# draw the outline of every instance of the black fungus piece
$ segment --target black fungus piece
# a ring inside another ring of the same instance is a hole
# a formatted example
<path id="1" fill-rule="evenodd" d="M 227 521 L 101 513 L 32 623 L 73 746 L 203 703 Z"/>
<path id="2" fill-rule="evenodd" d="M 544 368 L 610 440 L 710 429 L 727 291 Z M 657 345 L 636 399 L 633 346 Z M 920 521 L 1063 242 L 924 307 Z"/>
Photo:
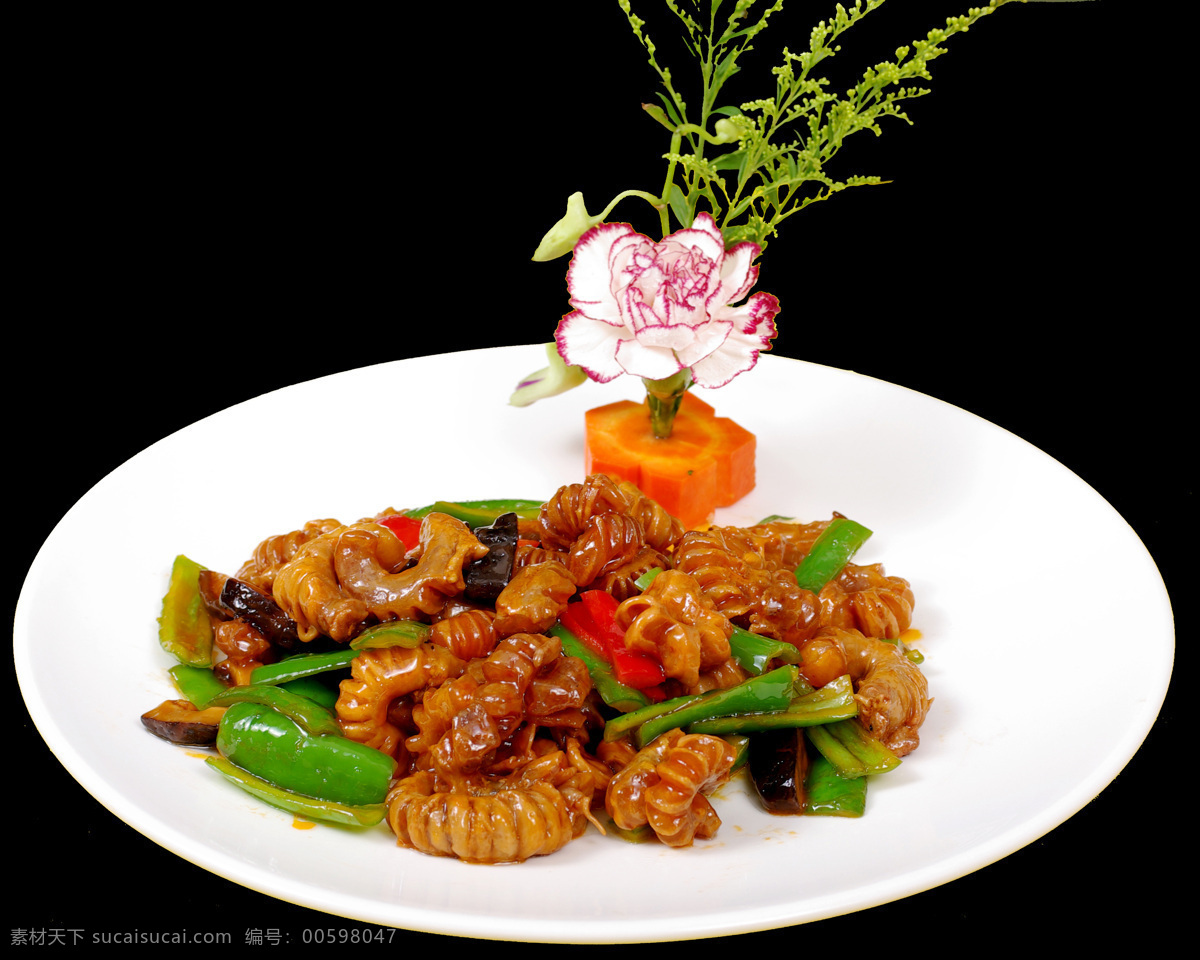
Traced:
<path id="1" fill-rule="evenodd" d="M 519 535 L 517 513 L 507 513 L 499 517 L 489 526 L 475 528 L 473 532 L 482 544 L 488 548 L 487 555 L 470 563 L 464 568 L 465 594 L 468 599 L 479 601 L 494 601 L 511 579 L 515 568 L 516 548 Z"/>

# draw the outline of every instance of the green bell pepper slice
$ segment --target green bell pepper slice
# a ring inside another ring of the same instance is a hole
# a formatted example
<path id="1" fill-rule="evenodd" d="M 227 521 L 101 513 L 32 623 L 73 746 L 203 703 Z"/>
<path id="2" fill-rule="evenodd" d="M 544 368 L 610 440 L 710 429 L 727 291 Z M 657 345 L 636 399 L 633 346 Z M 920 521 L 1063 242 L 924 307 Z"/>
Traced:
<path id="1" fill-rule="evenodd" d="M 868 777 L 847 777 L 840 774 L 836 766 L 823 755 L 818 753 L 810 759 L 808 774 L 805 780 L 805 815 L 822 816 L 861 817 L 865 811 Z"/>
<path id="2" fill-rule="evenodd" d="M 423 508 L 405 511 L 408 516 L 422 518 L 432 512 L 443 513 L 460 520 L 472 528 L 491 525 L 498 517 L 508 513 L 514 513 L 525 519 L 535 519 L 539 516 L 543 502 L 526 499 L 490 499 L 488 500 L 456 501 L 438 501 Z"/>
<path id="3" fill-rule="evenodd" d="M 383 802 L 396 767 L 395 761 L 387 754 L 341 736 L 312 736 L 294 721 L 275 710 L 260 704 L 241 702 L 228 706 L 219 726 L 216 744 L 219 754 L 242 769 L 280 788 L 309 797 L 355 806 Z"/>
<path id="4" fill-rule="evenodd" d="M 835 517 L 816 539 L 808 553 L 796 569 L 795 574 L 798 586 L 817 594 L 850 560 L 866 540 L 872 535 L 872 531 L 861 524 L 844 517 Z"/>
<path id="5" fill-rule="evenodd" d="M 209 700 L 208 706 L 231 706 L 237 703 L 249 703 L 270 707 L 296 723 L 307 733 L 314 736 L 342 736 L 342 731 L 336 716 L 320 704 L 280 685 L 252 684 L 231 687 Z"/>
<path id="6" fill-rule="evenodd" d="M 335 823 L 350 826 L 371 826 L 381 823 L 386 813 L 386 806 L 382 803 L 352 805 L 337 803 L 296 794 L 278 787 L 246 771 L 220 756 L 206 757 L 206 763 L 218 771 L 229 781 L 253 796 L 280 808 L 309 819 Z"/>
<path id="7" fill-rule="evenodd" d="M 199 576 L 204 567 L 183 555 L 178 555 L 173 563 L 167 592 L 164 596 L 159 620 L 159 639 L 161 646 L 181 663 L 195 667 L 211 666 L 213 639 L 213 631 L 210 618 L 199 589 Z"/>
<path id="8" fill-rule="evenodd" d="M 694 697 L 678 698 L 676 707 L 650 717 L 638 726 L 634 734 L 635 741 L 640 749 L 662 734 L 676 727 L 690 729 L 693 724 L 723 716 L 777 711 L 786 709 L 792 699 L 799 672 L 795 665 L 784 665 L 760 676 L 751 678 L 735 686 L 702 694 Z"/>
<path id="9" fill-rule="evenodd" d="M 331 712 L 335 712 L 336 706 L 340 691 L 338 687 L 324 682 L 321 675 L 313 675 L 295 679 L 278 685 L 280 689 L 289 690 L 324 707 Z"/>
<path id="10" fill-rule="evenodd" d="M 902 760 L 879 741 L 869 735 L 857 720 L 849 719 L 807 728 L 806 733 L 810 742 L 835 768 L 842 777 L 856 778 L 885 773 L 899 766 Z"/>
<path id="11" fill-rule="evenodd" d="M 858 715 L 858 707 L 853 695 L 853 687 L 849 676 L 842 676 L 816 690 L 795 698 L 782 711 L 740 714 L 697 722 L 688 727 L 688 732 L 721 735 L 746 733 L 783 728 L 810 727 L 853 718 Z"/>
<path id="12" fill-rule="evenodd" d="M 349 645 L 352 650 L 372 649 L 398 646 L 409 649 L 414 649 L 427 639 L 432 629 L 430 625 L 412 620 L 392 620 L 369 627 L 352 640 Z"/>
<path id="13" fill-rule="evenodd" d="M 250 677 L 251 683 L 276 685 L 330 671 L 348 668 L 359 652 L 348 647 L 327 652 L 298 654 L 275 663 L 256 667 L 251 672 Z"/>
<path id="14" fill-rule="evenodd" d="M 208 667 L 197 667 L 184 664 L 176 664 L 167 671 L 173 683 L 182 696 L 199 709 L 205 709 L 212 698 L 226 691 L 228 687 Z"/>
<path id="15" fill-rule="evenodd" d="M 729 639 L 731 654 L 743 669 L 753 676 L 761 675 L 774 660 L 786 664 L 799 664 L 801 658 L 799 648 L 793 644 L 758 635 L 735 626 Z"/>

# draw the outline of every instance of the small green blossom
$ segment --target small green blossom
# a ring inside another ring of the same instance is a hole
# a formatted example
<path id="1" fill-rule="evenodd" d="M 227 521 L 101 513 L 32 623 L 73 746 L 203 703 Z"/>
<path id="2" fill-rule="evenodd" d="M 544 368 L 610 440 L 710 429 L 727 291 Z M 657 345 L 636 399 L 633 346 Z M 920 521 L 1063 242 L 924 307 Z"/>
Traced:
<path id="1" fill-rule="evenodd" d="M 545 344 L 545 351 L 549 362 L 548 366 L 524 378 L 510 397 L 510 404 L 514 406 L 527 406 L 538 400 L 565 392 L 585 382 L 587 378 L 583 370 L 576 366 L 567 365 L 560 356 L 555 342 Z"/>
<path id="2" fill-rule="evenodd" d="M 602 221 L 604 216 L 593 217 L 588 214 L 582 192 L 577 192 L 568 197 L 566 213 L 546 234 L 541 241 L 532 258 L 535 261 L 548 261 L 570 253 L 578 239 L 589 229 Z"/>

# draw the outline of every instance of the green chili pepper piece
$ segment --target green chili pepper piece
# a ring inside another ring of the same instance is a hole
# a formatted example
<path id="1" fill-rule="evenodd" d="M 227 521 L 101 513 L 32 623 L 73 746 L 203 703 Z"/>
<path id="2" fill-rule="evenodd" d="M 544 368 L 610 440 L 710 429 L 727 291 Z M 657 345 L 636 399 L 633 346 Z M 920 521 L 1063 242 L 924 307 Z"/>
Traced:
<path id="1" fill-rule="evenodd" d="M 834 679 L 820 689 L 794 699 L 785 710 L 766 713 L 754 713 L 714 718 L 689 725 L 688 732 L 723 736 L 734 733 L 748 733 L 783 728 L 809 727 L 857 717 L 858 710 L 849 676 Z"/>
<path id="2" fill-rule="evenodd" d="M 634 732 L 648 721 L 674 711 L 686 704 L 701 699 L 702 694 L 683 696 L 648 704 L 606 721 L 603 739 L 611 741 L 617 740 L 626 735 Z"/>
<path id="3" fill-rule="evenodd" d="M 219 753 L 240 768 L 280 788 L 309 797 L 351 805 L 383 803 L 396 765 L 390 756 L 363 744 L 338 736 L 312 736 L 291 719 L 272 709 L 258 704 L 243 702 L 228 706 L 219 726 L 216 744 Z"/>
<path id="4" fill-rule="evenodd" d="M 786 664 L 798 664 L 800 660 L 800 649 L 793 644 L 758 635 L 734 626 L 733 632 L 729 639 L 731 654 L 743 669 L 753 676 L 761 675 L 774 659 Z"/>
<path id="5" fill-rule="evenodd" d="M 339 689 L 324 682 L 319 675 L 298 678 L 279 685 L 281 689 L 286 689 L 317 703 L 329 710 L 334 712 L 339 693 Z"/>
<path id="6" fill-rule="evenodd" d="M 235 686 L 210 699 L 209 706 L 230 706 L 237 703 L 249 703 L 270 707 L 297 723 L 306 733 L 315 736 L 342 736 L 342 731 L 337 719 L 329 710 L 310 699 L 277 685 L 253 684 Z"/>
<path id="7" fill-rule="evenodd" d="M 422 518 L 432 512 L 440 512 L 461 520 L 472 528 L 491 525 L 497 517 L 510 513 L 515 513 L 520 517 L 533 520 L 539 516 L 543 501 L 523 499 L 491 499 L 468 501 L 439 501 L 422 508 L 406 511 L 407 515 L 417 518 Z"/>
<path id="8" fill-rule="evenodd" d="M 786 709 L 792 699 L 794 686 L 799 676 L 798 668 L 793 665 L 785 665 L 760 676 L 751 678 L 736 686 L 703 694 L 670 711 L 651 718 L 637 728 L 635 738 L 640 749 L 660 735 L 677 727 L 685 729 L 698 722 L 735 714 L 762 713 Z"/>
<path id="9" fill-rule="evenodd" d="M 192 704 L 199 709 L 204 709 L 212 698 L 228 689 L 226 685 L 207 667 L 194 667 L 183 664 L 177 664 L 168 670 L 176 689 Z"/>
<path id="10" fill-rule="evenodd" d="M 254 668 L 251 672 L 250 679 L 252 683 L 277 685 L 300 678 L 349 667 L 358 652 L 348 648 L 321 653 L 301 654 L 275 663 Z"/>
<path id="11" fill-rule="evenodd" d="M 371 627 L 359 634 L 349 645 L 351 649 L 358 650 L 398 646 L 410 649 L 418 647 L 430 634 L 432 626 L 413 620 L 396 620 L 385 622 Z"/>
<path id="12" fill-rule="evenodd" d="M 163 648 L 183 664 L 199 667 L 210 666 L 212 657 L 213 628 L 199 589 L 199 576 L 203 568 L 185 556 L 179 555 L 174 559 L 167 592 L 163 599 L 161 614 L 159 618 L 159 641 Z"/>
<path id="13" fill-rule="evenodd" d="M 872 535 L 872 531 L 858 523 L 845 517 L 835 517 L 814 542 L 809 552 L 797 568 L 795 573 L 798 585 L 816 594 L 846 565 L 866 540 Z"/>
<path id="14" fill-rule="evenodd" d="M 241 769 L 223 757 L 214 756 L 206 758 L 206 763 L 218 771 L 228 780 L 253 796 L 293 813 L 309 819 L 336 823 L 351 826 L 371 826 L 381 823 L 386 813 L 386 807 L 384 803 L 353 805 L 341 804 L 300 795 L 282 789 Z"/>
<path id="15" fill-rule="evenodd" d="M 847 777 L 840 775 L 833 763 L 819 753 L 810 758 L 809 770 L 805 782 L 806 805 L 804 815 L 825 816 L 861 817 L 865 811 L 868 777 Z"/>
<path id="16" fill-rule="evenodd" d="M 855 778 L 887 772 L 898 766 L 902 761 L 880 742 L 869 735 L 858 721 L 851 719 L 806 728 L 806 733 L 813 746 L 835 766 L 841 776 Z"/>
<path id="17" fill-rule="evenodd" d="M 647 705 L 650 701 L 644 693 L 617 680 L 611 665 L 597 655 L 561 623 L 557 623 L 546 632 L 559 638 L 562 645 L 563 653 L 581 660 L 586 666 L 594 688 L 606 704 L 625 714 Z"/>

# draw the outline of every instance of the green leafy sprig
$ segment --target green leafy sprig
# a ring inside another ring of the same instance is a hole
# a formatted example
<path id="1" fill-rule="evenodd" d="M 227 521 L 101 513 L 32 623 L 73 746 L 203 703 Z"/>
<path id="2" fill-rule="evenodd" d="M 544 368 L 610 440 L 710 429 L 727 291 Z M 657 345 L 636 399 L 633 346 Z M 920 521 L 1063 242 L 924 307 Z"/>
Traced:
<path id="1" fill-rule="evenodd" d="M 658 60 L 658 50 L 631 0 L 617 0 L 662 85 L 657 104 L 643 104 L 644 111 L 670 133 L 666 175 L 661 191 L 625 190 L 597 216 L 589 216 L 578 193 L 570 199 L 567 216 L 548 234 L 534 259 L 548 259 L 566 252 L 585 228 L 602 221 L 619 201 L 634 196 L 649 202 L 658 212 L 663 236 L 670 234 L 672 214 L 679 227 L 690 227 L 700 209 L 712 213 L 729 245 L 750 239 L 764 248 L 784 219 L 847 188 L 882 183 L 880 176 L 834 176 L 827 168 L 851 135 L 867 130 L 879 136 L 884 117 L 912 123 L 902 105 L 929 92 L 920 82 L 931 80 L 929 62 L 947 52 L 946 42 L 1013 0 L 997 0 L 946 20 L 945 26 L 930 30 L 924 38 L 896 49 L 894 59 L 866 69 L 859 81 L 841 95 L 831 91 L 829 79 L 815 74 L 816 67 L 839 53 L 842 36 L 886 0 L 856 0 L 849 8 L 839 3 L 832 17 L 817 24 L 810 33 L 807 50 L 795 54 L 784 47 L 782 63 L 773 68 L 775 92 L 764 99 L 725 103 L 724 85 L 741 70 L 739 63 L 785 0 L 727 0 L 663 0 L 667 8 L 682 25 L 685 45 L 699 65 L 699 106 L 691 109 L 678 89 L 671 71 Z"/>

